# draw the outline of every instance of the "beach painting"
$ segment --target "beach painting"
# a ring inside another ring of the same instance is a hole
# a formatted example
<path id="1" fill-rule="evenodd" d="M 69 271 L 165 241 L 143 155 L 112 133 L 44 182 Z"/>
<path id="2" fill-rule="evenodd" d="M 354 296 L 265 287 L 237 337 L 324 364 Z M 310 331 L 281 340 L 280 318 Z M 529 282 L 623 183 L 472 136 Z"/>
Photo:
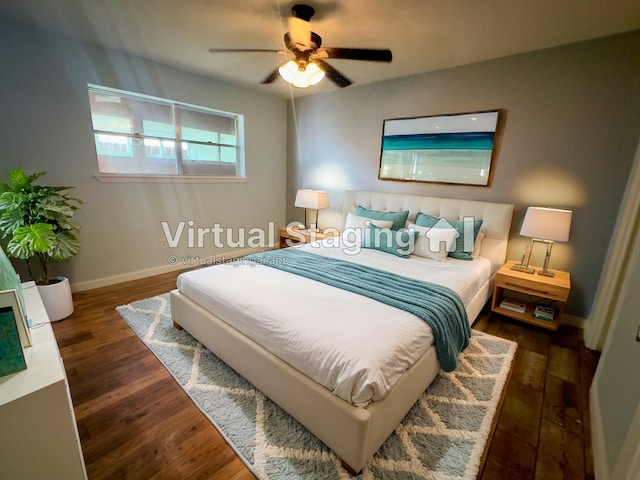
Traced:
<path id="1" fill-rule="evenodd" d="M 501 114 L 500 110 L 491 111 L 383 120 L 379 180 L 414 181 L 489 186 L 496 153 L 496 141 Z"/>

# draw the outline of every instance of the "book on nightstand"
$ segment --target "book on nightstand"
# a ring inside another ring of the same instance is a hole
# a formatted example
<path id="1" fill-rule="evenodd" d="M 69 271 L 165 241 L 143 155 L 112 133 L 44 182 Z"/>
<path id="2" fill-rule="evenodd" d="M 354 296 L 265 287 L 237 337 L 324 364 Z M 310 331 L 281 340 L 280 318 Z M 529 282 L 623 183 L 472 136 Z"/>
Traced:
<path id="1" fill-rule="evenodd" d="M 525 313 L 527 304 L 523 301 L 513 298 L 509 297 L 505 297 L 500 304 L 500 308 L 508 310 L 519 313 Z"/>
<path id="2" fill-rule="evenodd" d="M 537 305 L 534 311 L 533 315 L 535 318 L 547 321 L 553 321 L 555 312 L 553 308 L 541 305 Z"/>

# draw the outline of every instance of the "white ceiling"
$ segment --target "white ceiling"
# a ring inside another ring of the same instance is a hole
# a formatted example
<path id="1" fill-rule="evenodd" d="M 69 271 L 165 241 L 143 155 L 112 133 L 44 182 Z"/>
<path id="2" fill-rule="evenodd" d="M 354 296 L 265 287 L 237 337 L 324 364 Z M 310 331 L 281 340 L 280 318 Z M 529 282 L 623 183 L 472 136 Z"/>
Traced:
<path id="1" fill-rule="evenodd" d="M 311 21 L 312 29 L 322 37 L 324 47 L 389 48 L 394 52 L 392 64 L 347 60 L 328 60 L 331 64 L 354 82 L 354 86 L 399 77 L 640 29 L 640 0 L 311 0 L 307 1 L 255 0 L 0 0 L 0 16 L 32 24 L 179 68 L 282 96 L 309 94 L 338 89 L 328 78 L 307 90 L 291 89 L 280 78 L 270 85 L 260 85 L 261 81 L 287 58 L 275 53 L 208 53 L 210 47 L 283 49 L 283 35 L 287 30 L 287 19 L 295 3 L 307 3 L 317 10 Z"/>

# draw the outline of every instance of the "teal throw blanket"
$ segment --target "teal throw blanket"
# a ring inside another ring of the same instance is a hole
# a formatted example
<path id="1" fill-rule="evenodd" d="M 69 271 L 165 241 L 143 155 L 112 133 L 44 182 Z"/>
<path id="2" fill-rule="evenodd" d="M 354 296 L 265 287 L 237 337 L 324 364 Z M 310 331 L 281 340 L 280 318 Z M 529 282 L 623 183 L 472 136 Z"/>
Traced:
<path id="1" fill-rule="evenodd" d="M 293 248 L 288 248 L 249 255 L 244 259 L 302 276 L 361 295 L 414 314 L 427 323 L 432 329 L 440 362 L 444 371 L 451 371 L 456 368 L 458 354 L 468 346 L 471 332 L 465 308 L 461 299 L 454 291 L 446 287 L 409 278 L 378 269 L 338 259 L 330 258 Z"/>

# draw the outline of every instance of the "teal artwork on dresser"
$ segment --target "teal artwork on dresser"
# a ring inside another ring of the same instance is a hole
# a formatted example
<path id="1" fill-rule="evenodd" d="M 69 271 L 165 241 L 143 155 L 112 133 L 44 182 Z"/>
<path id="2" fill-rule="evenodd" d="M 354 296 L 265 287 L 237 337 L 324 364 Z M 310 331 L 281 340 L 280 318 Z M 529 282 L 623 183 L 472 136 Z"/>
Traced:
<path id="1" fill-rule="evenodd" d="M 13 309 L 10 307 L 2 307 L 0 310 L 0 376 L 23 370 L 27 368 L 22 347 L 20 340 Z"/>

